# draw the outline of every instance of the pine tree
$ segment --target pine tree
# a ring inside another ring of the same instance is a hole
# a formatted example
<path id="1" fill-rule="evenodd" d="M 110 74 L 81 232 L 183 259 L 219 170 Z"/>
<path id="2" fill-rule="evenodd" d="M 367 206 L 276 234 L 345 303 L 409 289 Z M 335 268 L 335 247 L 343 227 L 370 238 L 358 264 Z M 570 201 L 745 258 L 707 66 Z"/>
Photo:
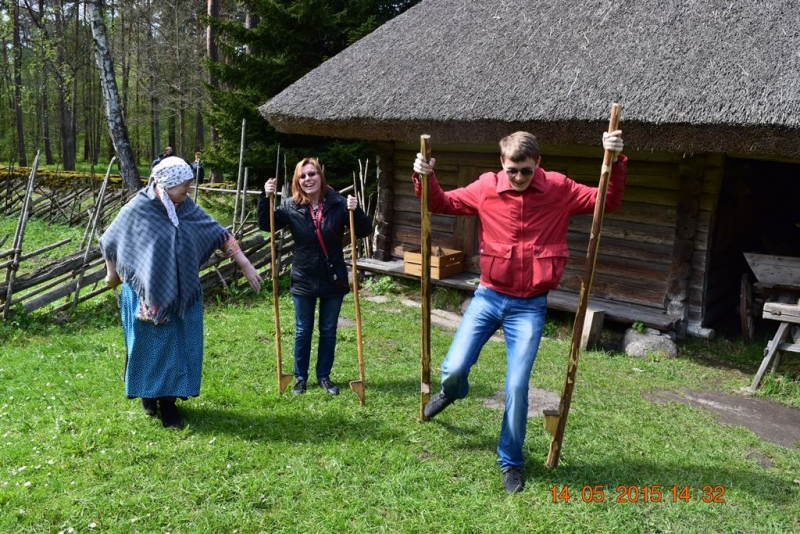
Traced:
<path id="1" fill-rule="evenodd" d="M 211 98 L 210 120 L 220 133 L 219 143 L 205 153 L 207 165 L 236 169 L 238 165 L 242 118 L 247 120 L 244 161 L 252 176 L 261 181 L 275 174 L 276 152 L 279 144 L 286 157 L 287 173 L 291 174 L 296 161 L 305 156 L 317 156 L 325 166 L 327 179 L 334 187 L 346 185 L 352 181 L 352 171 L 358 159 L 370 157 L 366 143 L 341 141 L 309 136 L 289 136 L 277 133 L 258 112 L 259 106 L 323 62 L 420 0 L 387 1 L 383 0 L 251 0 L 243 3 L 251 19 L 258 21 L 251 29 L 242 24 L 245 15 L 240 14 L 240 20 L 210 21 L 218 31 L 221 61 L 208 67 L 219 81 L 220 89 L 209 87 Z M 284 171 L 281 162 L 280 179 Z"/>

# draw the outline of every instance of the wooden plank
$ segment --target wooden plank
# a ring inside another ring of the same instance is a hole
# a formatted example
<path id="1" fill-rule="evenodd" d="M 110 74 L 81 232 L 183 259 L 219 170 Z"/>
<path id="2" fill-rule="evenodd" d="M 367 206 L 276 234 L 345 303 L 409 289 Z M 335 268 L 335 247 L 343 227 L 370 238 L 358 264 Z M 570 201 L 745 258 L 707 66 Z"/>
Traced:
<path id="1" fill-rule="evenodd" d="M 800 286 L 800 258 L 795 257 L 750 253 L 743 253 L 758 282 L 771 285 L 790 287 L 796 287 Z"/>
<path id="2" fill-rule="evenodd" d="M 603 233 L 603 238 L 610 237 L 657 245 L 664 245 L 672 247 L 674 242 L 674 229 L 672 228 L 652 225 L 611 220 L 604 222 Z M 590 230 L 591 226 L 591 216 L 577 216 L 572 218 L 569 227 L 570 231 L 579 232 L 587 235 Z"/>
<path id="3" fill-rule="evenodd" d="M 598 255 L 596 266 L 596 271 L 597 275 L 606 274 L 622 278 L 641 280 L 653 280 L 661 283 L 665 283 L 670 273 L 670 265 L 654 262 L 647 262 L 624 258 L 619 258 L 611 255 L 607 255 L 605 250 L 603 255 Z M 583 266 L 585 262 L 585 258 L 581 258 L 576 255 L 571 255 L 567 262 L 567 269 L 582 270 Z"/>
<path id="4" fill-rule="evenodd" d="M 674 228 L 678 217 L 676 208 L 672 206 L 668 206 L 639 202 L 632 202 L 624 199 L 622 205 L 614 212 L 605 214 L 604 220 L 609 221 L 613 220 L 625 222 L 633 222 L 645 224 L 650 224 Z"/>
<path id="5" fill-rule="evenodd" d="M 598 345 L 601 341 L 601 337 L 605 315 L 604 311 L 597 309 L 587 308 L 586 315 L 586 319 L 581 334 L 580 347 L 583 351 L 592 346 Z"/>
<path id="6" fill-rule="evenodd" d="M 431 228 L 436 231 L 443 232 L 454 232 L 459 218 L 448 215 L 431 215 Z M 419 229 L 421 222 L 421 217 L 419 212 L 398 211 L 394 213 L 394 218 L 393 222 L 398 225 L 414 227 Z"/>
<path id="7" fill-rule="evenodd" d="M 626 191 L 631 188 L 642 188 L 656 191 L 678 191 L 680 184 L 676 168 L 673 175 L 663 174 L 644 174 L 632 171 L 630 164 L 626 176 Z M 596 187 L 598 182 L 598 171 L 594 170 L 587 172 L 576 172 L 569 167 L 564 174 L 575 181 L 584 185 Z"/>
<path id="8" fill-rule="evenodd" d="M 405 250 L 412 248 L 419 248 L 421 245 L 420 241 L 419 228 L 397 225 L 393 225 L 392 235 L 395 246 L 402 244 Z M 432 246 L 439 246 L 445 248 L 455 249 L 453 238 L 453 234 L 448 232 L 437 232 L 431 231 L 431 242 Z"/>
<path id="9" fill-rule="evenodd" d="M 765 352 L 765 355 L 749 389 L 751 391 L 755 391 L 769 363 L 788 334 L 788 327 L 789 323 L 782 321 L 773 339 L 769 343 Z"/>
<path id="10" fill-rule="evenodd" d="M 601 239 L 600 250 L 602 255 L 616 256 L 622 258 L 627 258 L 650 262 L 658 262 L 667 265 L 670 261 L 672 246 L 636 242 L 624 239 L 609 237 L 604 234 Z M 571 254 L 581 255 L 586 251 L 588 244 L 588 235 L 571 231 L 567 235 L 567 240 Z"/>
<path id="11" fill-rule="evenodd" d="M 670 206 L 674 207 L 678 205 L 679 192 L 675 191 L 669 191 L 661 189 L 654 189 L 642 187 L 626 187 L 623 198 L 623 202 L 634 202 L 651 203 L 666 206 Z"/>
<path id="12" fill-rule="evenodd" d="M 636 304 L 656 309 L 664 310 L 664 300 L 665 290 L 654 288 L 649 289 L 635 288 L 623 282 L 615 283 L 615 281 L 596 276 L 593 284 L 592 297 L 607 299 L 626 304 Z M 575 292 L 580 292 L 580 279 L 576 276 L 564 275 L 560 281 L 559 289 Z"/>
<path id="13" fill-rule="evenodd" d="M 800 303 L 796 304 L 789 304 L 774 302 L 765 302 L 764 304 L 762 318 L 796 324 L 800 324 Z"/>

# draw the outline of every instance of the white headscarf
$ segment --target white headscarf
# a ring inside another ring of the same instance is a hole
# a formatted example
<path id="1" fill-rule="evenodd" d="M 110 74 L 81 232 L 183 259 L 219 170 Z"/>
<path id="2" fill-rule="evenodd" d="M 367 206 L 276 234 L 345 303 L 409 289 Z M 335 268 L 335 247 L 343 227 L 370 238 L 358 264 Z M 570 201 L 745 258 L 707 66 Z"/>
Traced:
<path id="1" fill-rule="evenodd" d="M 194 178 L 191 168 L 182 158 L 171 156 L 163 159 L 152 169 L 151 178 L 159 189 L 159 195 L 162 202 L 173 225 L 177 227 L 179 224 L 175 208 L 166 190 L 167 189 L 183 183 Z"/>

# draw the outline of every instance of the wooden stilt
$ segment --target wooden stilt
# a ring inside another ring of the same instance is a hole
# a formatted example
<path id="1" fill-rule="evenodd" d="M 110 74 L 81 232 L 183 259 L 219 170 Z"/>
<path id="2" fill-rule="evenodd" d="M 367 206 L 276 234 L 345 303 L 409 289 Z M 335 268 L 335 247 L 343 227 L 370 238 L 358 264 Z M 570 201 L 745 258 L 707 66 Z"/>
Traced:
<path id="1" fill-rule="evenodd" d="M 559 412 L 556 430 L 552 437 L 546 464 L 550 469 L 558 465 L 565 428 L 570 406 L 572 393 L 576 377 L 582 333 L 595 270 L 600 234 L 602 227 L 608 183 L 614 153 L 606 149 L 604 156 L 590 236 L 579 297 L 578 306 L 574 323 L 567 372 L 559 407 Z M 618 120 L 621 107 L 617 104 L 613 104 L 609 123 L 608 132 L 618 130 Z"/>
<path id="2" fill-rule="evenodd" d="M 428 175 L 422 173 L 421 178 L 422 183 L 421 202 L 421 274 L 420 281 L 421 303 L 421 375 L 419 416 L 421 421 L 425 421 L 424 409 L 430 398 L 431 389 L 430 380 L 430 316 L 431 294 L 430 269 L 431 265 L 430 254 L 430 238 L 431 234 L 430 211 L 430 181 Z M 430 136 L 425 134 L 420 137 L 420 152 L 426 161 L 430 159 Z"/>

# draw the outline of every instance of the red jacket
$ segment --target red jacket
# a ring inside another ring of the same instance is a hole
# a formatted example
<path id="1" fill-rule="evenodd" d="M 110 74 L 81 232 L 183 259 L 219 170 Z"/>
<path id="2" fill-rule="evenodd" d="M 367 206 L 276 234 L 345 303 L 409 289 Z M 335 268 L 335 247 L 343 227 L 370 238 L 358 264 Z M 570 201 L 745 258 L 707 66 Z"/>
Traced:
<path id="1" fill-rule="evenodd" d="M 546 171 L 537 167 L 529 188 L 520 193 L 512 188 L 504 171 L 481 174 L 479 179 L 465 187 L 444 193 L 433 174 L 431 178 L 430 210 L 435 213 L 478 216 L 480 223 L 479 239 L 480 250 L 481 284 L 498 292 L 512 296 L 526 298 L 557 288 L 569 255 L 566 239 L 570 215 L 593 213 L 598 188 L 581 185 L 559 173 Z M 612 165 L 606 200 L 606 212 L 612 212 L 620 206 L 625 184 L 627 157 L 620 155 L 617 162 Z M 413 177 L 416 196 L 421 196 L 421 182 L 416 172 Z"/>

